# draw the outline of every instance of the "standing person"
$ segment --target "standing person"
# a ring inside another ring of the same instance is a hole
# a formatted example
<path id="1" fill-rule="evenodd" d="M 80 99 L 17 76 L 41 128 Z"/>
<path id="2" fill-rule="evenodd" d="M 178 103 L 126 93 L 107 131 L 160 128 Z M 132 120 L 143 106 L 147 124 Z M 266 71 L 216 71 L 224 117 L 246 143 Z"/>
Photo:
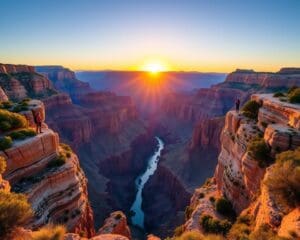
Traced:
<path id="1" fill-rule="evenodd" d="M 38 112 L 34 114 L 34 118 L 36 125 L 36 132 L 37 134 L 42 133 L 42 117 L 40 112 Z"/>
<path id="2" fill-rule="evenodd" d="M 239 112 L 240 104 L 240 100 L 238 97 L 235 102 L 236 110 L 237 114 Z"/>

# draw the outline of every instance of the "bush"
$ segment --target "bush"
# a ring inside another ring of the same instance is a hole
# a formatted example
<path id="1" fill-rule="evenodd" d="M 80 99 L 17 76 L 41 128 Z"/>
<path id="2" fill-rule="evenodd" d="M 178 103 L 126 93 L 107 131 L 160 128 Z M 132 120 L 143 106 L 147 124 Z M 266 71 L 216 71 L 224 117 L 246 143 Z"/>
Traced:
<path id="1" fill-rule="evenodd" d="M 64 143 L 61 143 L 60 145 L 65 151 L 72 152 L 72 148 L 68 145 Z"/>
<path id="2" fill-rule="evenodd" d="M 230 229 L 232 225 L 228 220 L 221 220 L 215 219 L 212 217 L 208 215 L 203 215 L 200 219 L 200 224 L 206 232 L 211 233 L 221 233 L 225 235 Z"/>
<path id="3" fill-rule="evenodd" d="M 266 179 L 265 179 L 264 183 L 274 195 L 277 203 L 282 205 L 287 209 L 297 207 L 300 203 L 300 148 L 298 148 L 294 151 L 288 151 L 280 153 L 276 157 L 276 163 L 270 169 Z"/>
<path id="4" fill-rule="evenodd" d="M 63 240 L 65 235 L 66 231 L 65 227 L 61 225 L 55 225 L 57 226 L 51 225 L 46 225 L 37 231 L 33 232 L 32 235 L 32 240 Z"/>
<path id="5" fill-rule="evenodd" d="M 257 119 L 258 115 L 259 108 L 262 106 L 257 102 L 253 100 L 249 100 L 242 108 L 242 114 L 247 117 L 253 119 Z"/>
<path id="6" fill-rule="evenodd" d="M 54 168 L 59 167 L 65 164 L 66 160 L 65 155 L 64 157 L 61 153 L 58 157 L 51 161 L 47 164 L 47 168 Z"/>
<path id="7" fill-rule="evenodd" d="M 293 92 L 293 91 L 299 87 L 296 86 L 292 86 L 294 87 L 290 87 L 287 92 L 289 94 Z"/>
<path id="8" fill-rule="evenodd" d="M 230 217 L 234 217 L 235 215 L 235 211 L 234 213 L 233 207 L 230 201 L 224 198 L 220 198 L 215 201 L 216 210 L 217 212 L 225 216 Z"/>
<path id="9" fill-rule="evenodd" d="M 300 88 L 297 88 L 293 90 L 289 93 L 288 94 L 288 99 L 290 103 L 300 103 Z"/>
<path id="10" fill-rule="evenodd" d="M 262 137 L 256 137 L 250 141 L 247 147 L 247 151 L 249 152 L 250 156 L 257 160 L 260 167 L 262 168 L 267 166 L 270 162 L 270 158 L 269 154 L 270 150 L 269 148 Z"/>
<path id="11" fill-rule="evenodd" d="M 0 108 L 4 109 L 8 109 L 12 107 L 13 105 L 14 104 L 10 101 L 4 101 L 6 102 L 2 102 L 0 105 Z"/>
<path id="12" fill-rule="evenodd" d="M 1 174 L 5 171 L 6 167 L 6 161 L 4 157 L 0 156 L 0 174 Z"/>
<path id="13" fill-rule="evenodd" d="M 252 222 L 251 218 L 247 215 L 241 215 L 243 216 L 239 216 L 236 222 L 234 223 L 227 236 L 229 240 L 230 239 L 235 239 L 237 240 L 248 239 L 249 233 L 250 235 L 251 230 L 250 226 Z"/>
<path id="14" fill-rule="evenodd" d="M 19 128 L 23 128 L 27 127 L 28 124 L 26 118 L 23 116 L 19 114 L 10 112 L 6 110 L 0 109 L 0 130 L 5 131 L 11 130 Z"/>
<path id="15" fill-rule="evenodd" d="M 21 129 L 23 130 L 18 130 L 11 133 L 8 135 L 14 140 L 22 140 L 27 138 L 30 137 L 36 136 L 36 132 L 32 129 Z"/>
<path id="16" fill-rule="evenodd" d="M 285 95 L 281 92 L 277 92 L 273 94 L 273 97 L 284 97 Z"/>
<path id="17" fill-rule="evenodd" d="M 30 205 L 27 201 L 25 195 L 8 192 L 4 192 L 3 190 L 0 190 L 0 236 L 3 237 L 7 236 L 7 235 L 13 231 L 16 227 L 21 226 L 26 223 L 28 219 L 32 216 L 32 211 Z"/>
<path id="18" fill-rule="evenodd" d="M 11 147 L 13 142 L 12 141 L 11 137 L 7 136 L 0 138 L 0 150 L 2 150 L 2 151 L 7 149 Z"/>

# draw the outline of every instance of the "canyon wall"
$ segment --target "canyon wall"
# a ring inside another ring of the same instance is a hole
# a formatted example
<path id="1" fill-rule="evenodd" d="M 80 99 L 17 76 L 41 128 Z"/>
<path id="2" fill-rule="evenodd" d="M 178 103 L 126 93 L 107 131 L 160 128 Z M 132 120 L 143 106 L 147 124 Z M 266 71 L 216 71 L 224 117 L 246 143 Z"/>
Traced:
<path id="1" fill-rule="evenodd" d="M 34 71 L 34 67 L 30 66 L 22 65 L 0 64 L 0 85 L 2 89 L 8 97 L 12 100 L 17 100 L 22 99 L 26 97 L 39 98 L 50 96 L 57 93 L 52 85 L 51 81 L 42 75 L 39 74 Z"/>
<path id="2" fill-rule="evenodd" d="M 203 233 L 207 233 L 205 228 L 200 224 L 200 220 L 204 215 L 208 215 L 219 221 L 224 220 L 224 216 L 216 209 L 215 201 L 223 196 L 230 201 L 234 209 L 237 214 L 251 219 L 251 224 L 250 222 L 245 225 L 249 231 L 248 235 L 253 231 L 262 231 L 262 226 L 266 227 L 270 227 L 271 231 L 289 239 L 298 239 L 300 231 L 299 224 L 300 215 L 297 206 L 286 208 L 278 201 L 278 197 L 269 187 L 265 182 L 275 165 L 273 163 L 275 155 L 281 152 L 289 150 L 294 150 L 300 146 L 300 107 L 296 104 L 291 104 L 274 97 L 273 94 L 255 94 L 250 98 L 257 102 L 260 106 L 257 119 L 252 119 L 234 111 L 229 111 L 226 115 L 225 124 L 221 134 L 221 151 L 218 158 L 218 164 L 215 171 L 214 177 L 208 181 L 201 187 L 195 190 L 190 203 L 186 217 L 186 221 L 183 227 L 183 231 L 197 230 Z M 259 136 L 267 145 L 269 157 L 264 157 L 265 164 L 263 165 L 260 159 L 249 151 L 249 145 Z M 236 236 L 237 232 L 230 232 L 226 239 L 239 239 L 232 236 Z M 246 234 L 240 231 L 239 235 Z M 241 224 L 240 220 L 235 224 Z"/>
<path id="3" fill-rule="evenodd" d="M 59 90 L 60 91 L 70 94 L 73 100 L 77 100 L 75 99 L 82 94 L 87 93 L 92 91 L 89 84 L 81 81 L 77 79 L 74 72 L 67 68 L 65 68 L 61 66 L 35 66 L 35 71 L 40 74 L 51 80 L 55 88 Z"/>
<path id="4" fill-rule="evenodd" d="M 95 219 L 95 224 L 98 228 L 111 212 L 117 210 L 122 210 L 128 215 L 131 204 L 134 200 L 135 192 L 134 180 L 146 166 L 148 157 L 154 149 L 156 144 L 153 135 L 148 131 L 144 122 L 139 119 L 137 109 L 130 97 L 118 96 L 111 92 L 90 90 L 92 91 L 80 91 L 80 81 L 74 78 L 74 73 L 71 74 L 69 70 L 63 68 L 49 67 L 46 72 L 45 68 L 37 67 L 37 70 L 48 76 L 54 84 L 66 84 L 60 85 L 60 89 L 66 92 L 44 99 L 47 115 L 46 121 L 50 127 L 58 131 L 62 139 L 73 147 L 79 156 L 81 164 L 89 180 L 88 189 L 92 207 L 94 211 Z M 65 87 L 68 86 L 77 86 L 77 90 L 73 87 Z"/>
<path id="5" fill-rule="evenodd" d="M 34 230 L 50 222 L 64 224 L 70 232 L 83 232 L 88 236 L 94 235 L 93 218 L 93 214 L 89 202 L 87 190 L 87 180 L 79 164 L 79 160 L 69 147 L 60 144 L 59 136 L 44 124 L 43 127 L 43 133 L 21 140 L 13 140 L 12 146 L 7 149 L 0 151 L 0 155 L 6 159 L 7 167 L 3 175 L 10 183 L 12 191 L 26 194 L 34 212 L 34 216 L 28 226 Z M 30 127 L 34 127 L 33 116 L 36 112 L 40 112 L 42 117 L 46 116 L 43 102 L 36 100 L 32 100 L 28 102 L 28 109 L 20 112 L 27 120 Z"/>

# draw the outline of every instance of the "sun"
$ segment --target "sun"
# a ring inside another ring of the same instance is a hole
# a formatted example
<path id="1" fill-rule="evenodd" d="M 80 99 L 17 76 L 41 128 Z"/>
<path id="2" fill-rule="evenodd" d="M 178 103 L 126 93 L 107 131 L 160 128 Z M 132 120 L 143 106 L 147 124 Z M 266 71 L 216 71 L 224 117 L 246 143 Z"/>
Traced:
<path id="1" fill-rule="evenodd" d="M 162 72 L 167 71 L 167 69 L 166 65 L 159 61 L 152 61 L 154 62 L 149 62 L 144 64 L 144 65 L 141 69 L 144 71 L 148 72 L 152 74 L 156 74 Z"/>

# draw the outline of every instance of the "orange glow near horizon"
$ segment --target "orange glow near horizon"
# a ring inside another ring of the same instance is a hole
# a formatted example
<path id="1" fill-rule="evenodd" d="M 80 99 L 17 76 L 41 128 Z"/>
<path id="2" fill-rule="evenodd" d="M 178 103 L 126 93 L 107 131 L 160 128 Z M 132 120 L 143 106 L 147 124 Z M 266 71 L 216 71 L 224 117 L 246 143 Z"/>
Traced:
<path id="1" fill-rule="evenodd" d="M 140 67 L 140 70 L 147 72 L 148 72 L 154 75 L 159 73 L 162 72 L 168 71 L 170 70 L 166 63 L 163 62 L 159 60 L 150 60 L 152 61 L 148 61 L 141 66 L 143 67 Z"/>

